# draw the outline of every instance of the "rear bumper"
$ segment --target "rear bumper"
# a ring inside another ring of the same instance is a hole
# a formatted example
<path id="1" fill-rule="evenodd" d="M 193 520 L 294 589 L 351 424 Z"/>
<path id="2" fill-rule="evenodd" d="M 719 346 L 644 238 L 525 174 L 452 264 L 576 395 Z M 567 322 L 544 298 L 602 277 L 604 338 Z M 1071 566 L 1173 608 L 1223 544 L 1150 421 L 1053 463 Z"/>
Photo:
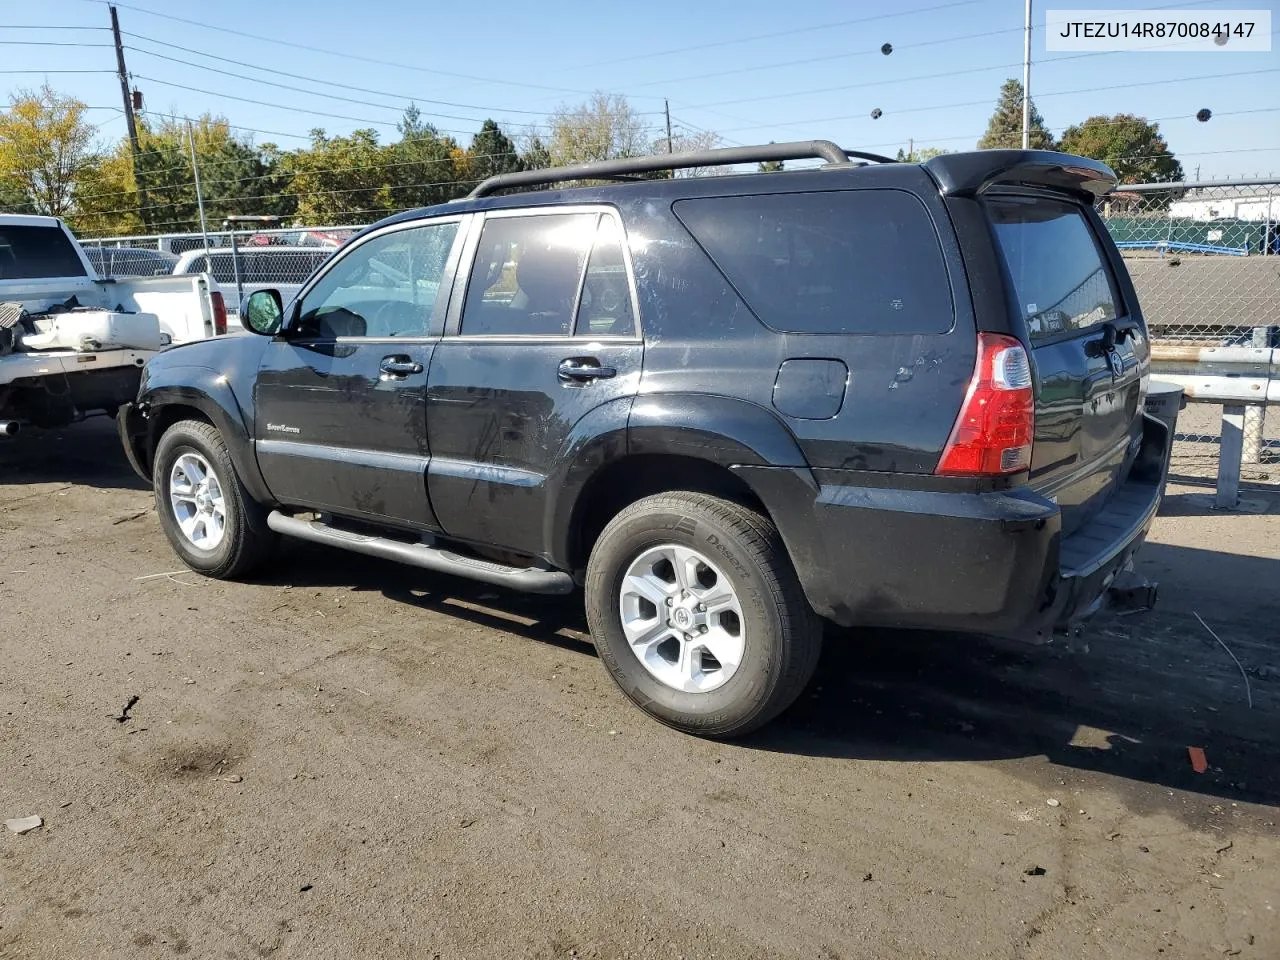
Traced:
<path id="1" fill-rule="evenodd" d="M 818 613 L 842 625 L 871 625 L 970 632 L 1039 640 L 1071 628 L 1099 609 L 1106 592 L 1142 544 L 1159 507 L 1167 428 L 1148 418 L 1144 449 L 1125 483 L 1088 525 L 1063 538 L 1060 511 L 1053 501 L 1024 488 L 1004 492 L 968 493 L 826 485 L 815 488 L 798 471 L 745 467 L 738 472 L 761 496 L 779 527 L 811 604 Z"/>

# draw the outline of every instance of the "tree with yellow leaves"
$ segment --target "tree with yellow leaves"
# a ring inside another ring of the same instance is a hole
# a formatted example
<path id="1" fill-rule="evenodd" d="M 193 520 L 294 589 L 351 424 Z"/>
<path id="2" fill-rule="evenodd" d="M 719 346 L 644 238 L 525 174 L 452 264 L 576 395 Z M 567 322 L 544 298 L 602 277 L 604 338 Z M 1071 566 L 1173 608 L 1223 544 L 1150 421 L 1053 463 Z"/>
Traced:
<path id="1" fill-rule="evenodd" d="M 4 183 L 6 196 L 22 197 L 34 212 L 64 217 L 72 211 L 76 186 L 81 174 L 96 162 L 94 127 L 84 120 L 85 105 L 75 98 L 59 94 L 46 85 L 38 90 L 22 90 L 11 96 L 9 110 L 0 117 L 0 182 Z"/>

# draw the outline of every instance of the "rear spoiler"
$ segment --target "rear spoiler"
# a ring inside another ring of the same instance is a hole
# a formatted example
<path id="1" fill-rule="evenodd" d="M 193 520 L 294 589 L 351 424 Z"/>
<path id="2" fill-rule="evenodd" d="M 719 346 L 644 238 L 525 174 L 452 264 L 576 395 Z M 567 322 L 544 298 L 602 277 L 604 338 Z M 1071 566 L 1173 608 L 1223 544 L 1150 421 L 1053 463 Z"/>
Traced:
<path id="1" fill-rule="evenodd" d="M 986 150 L 950 155 L 940 155 L 925 162 L 924 166 L 938 183 L 944 196 L 978 196 L 994 186 L 1023 186 L 1046 187 L 1071 193 L 1090 201 L 1107 193 L 1116 186 L 1117 178 L 1109 166 L 1098 161 L 1059 152 L 1038 150 Z"/>

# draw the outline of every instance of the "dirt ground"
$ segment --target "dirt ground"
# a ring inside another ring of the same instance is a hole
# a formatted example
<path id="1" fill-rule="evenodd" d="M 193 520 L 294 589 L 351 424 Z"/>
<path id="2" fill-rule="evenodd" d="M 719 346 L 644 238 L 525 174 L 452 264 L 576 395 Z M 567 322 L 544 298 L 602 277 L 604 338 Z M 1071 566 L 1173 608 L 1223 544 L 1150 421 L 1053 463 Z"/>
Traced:
<path id="1" fill-rule="evenodd" d="M 1163 588 L 1155 613 L 1098 621 L 1087 649 L 1017 647 L 957 636 L 831 630 L 817 679 L 797 707 L 756 737 L 730 744 L 694 740 L 648 721 L 613 688 L 586 640 L 580 599 L 532 599 L 341 553 L 294 544 L 260 583 L 218 583 L 183 573 L 159 530 L 150 493 L 128 472 L 106 420 L 50 434 L 27 433 L 0 451 L 0 818 L 41 815 L 45 826 L 20 836 L 0 828 L 0 958 L 308 957 L 529 958 L 1143 958 L 1280 958 L 1280 498 L 1258 493 L 1251 513 L 1211 514 L 1194 488 L 1174 488 L 1142 561 Z M 1242 662 L 1242 672 L 1193 615 L 1197 612 Z M 1210 768 L 1194 773 L 1187 747 L 1203 747 Z"/>

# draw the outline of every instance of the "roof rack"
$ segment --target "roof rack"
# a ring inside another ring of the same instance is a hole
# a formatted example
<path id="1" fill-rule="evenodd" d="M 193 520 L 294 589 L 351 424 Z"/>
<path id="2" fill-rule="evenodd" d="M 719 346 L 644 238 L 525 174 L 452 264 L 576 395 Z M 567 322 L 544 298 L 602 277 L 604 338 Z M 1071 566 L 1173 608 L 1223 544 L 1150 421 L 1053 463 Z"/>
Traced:
<path id="1" fill-rule="evenodd" d="M 852 159 L 882 163 L 896 162 L 891 158 L 871 153 L 847 151 L 828 140 L 812 140 L 727 148 L 599 161 L 552 168 L 495 175 L 483 181 L 469 194 L 469 198 L 485 197 L 506 189 L 587 179 L 628 180 L 635 175 L 660 171 L 758 162 L 821 158 L 830 166 L 846 166 Z"/>

